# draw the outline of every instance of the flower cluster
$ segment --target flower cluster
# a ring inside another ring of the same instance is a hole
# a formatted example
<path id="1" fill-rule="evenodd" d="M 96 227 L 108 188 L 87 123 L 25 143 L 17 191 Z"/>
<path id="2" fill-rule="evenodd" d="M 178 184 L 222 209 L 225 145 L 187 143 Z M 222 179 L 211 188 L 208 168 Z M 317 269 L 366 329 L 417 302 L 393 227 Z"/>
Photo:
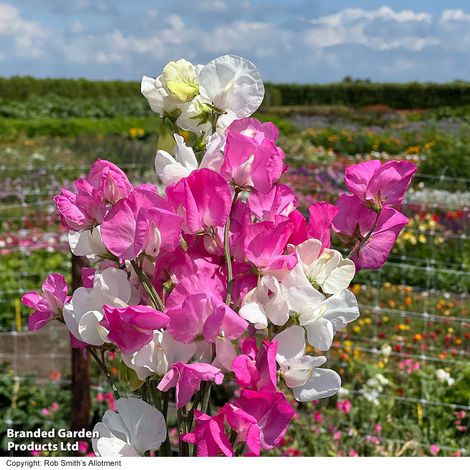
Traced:
<path id="1" fill-rule="evenodd" d="M 107 411 L 95 429 L 100 436 L 92 442 L 95 453 L 102 456 L 141 455 L 158 450 L 161 456 L 171 452 L 166 420 L 170 395 L 177 407 L 180 455 L 189 455 L 191 447 L 198 456 L 227 455 L 256 455 L 279 446 L 294 415 L 289 396 L 302 403 L 331 396 L 339 390 L 342 381 L 335 371 L 323 367 L 327 357 L 307 355 L 307 350 L 327 351 L 331 347 L 335 333 L 360 316 L 356 298 L 348 288 L 358 268 L 377 268 L 383 264 L 406 218 L 390 206 L 400 202 L 416 168 L 411 163 L 373 161 L 347 168 L 346 183 L 353 194 L 340 197 L 337 206 L 321 202 L 310 205 L 308 219 L 298 210 L 294 192 L 280 180 L 286 169 L 276 126 L 249 117 L 262 102 L 264 90 L 259 73 L 251 62 L 236 56 L 223 56 L 204 66 L 195 66 L 184 60 L 169 63 L 157 79 L 143 78 L 142 91 L 152 107 L 174 132 L 175 152 L 157 151 L 155 165 L 161 191 L 152 183 L 133 186 L 123 171 L 109 161 L 97 160 L 86 176 L 75 181 L 75 192 L 64 190 L 54 199 L 74 255 L 87 257 L 94 266 L 82 269 L 83 285 L 69 295 L 64 279 L 57 275 L 48 276 L 43 286 L 43 295 L 28 292 L 22 300 L 36 311 L 30 316 L 30 329 L 39 329 L 53 318 L 66 323 L 75 347 L 85 348 L 106 370 L 96 351 L 115 351 L 129 375 L 134 374 L 132 391 L 142 397 L 119 398 L 118 385 L 112 384 L 117 399 L 115 411 Z M 235 397 L 212 411 L 210 390 L 232 380 L 239 387 Z M 332 229 L 354 249 L 347 258 L 330 246 Z"/>

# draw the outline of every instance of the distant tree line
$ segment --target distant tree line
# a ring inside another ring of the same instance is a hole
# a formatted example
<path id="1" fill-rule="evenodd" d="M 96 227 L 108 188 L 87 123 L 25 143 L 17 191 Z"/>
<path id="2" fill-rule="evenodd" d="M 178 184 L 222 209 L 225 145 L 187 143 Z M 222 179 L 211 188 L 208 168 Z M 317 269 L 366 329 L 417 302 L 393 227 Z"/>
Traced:
<path id="1" fill-rule="evenodd" d="M 442 106 L 461 106 L 470 104 L 470 82 L 460 81 L 439 84 L 414 82 L 406 83 L 373 83 L 368 80 L 353 80 L 348 76 L 341 83 L 321 84 L 279 84 L 267 83 L 264 106 L 334 105 L 357 107 L 381 104 L 398 109 L 432 108 Z M 119 99 L 137 97 L 140 91 L 140 82 L 112 81 L 95 81 L 83 79 L 41 79 L 25 76 L 0 79 L 0 100 L 27 101 L 30 97 L 54 94 L 62 97 L 74 99 L 106 98 Z"/>

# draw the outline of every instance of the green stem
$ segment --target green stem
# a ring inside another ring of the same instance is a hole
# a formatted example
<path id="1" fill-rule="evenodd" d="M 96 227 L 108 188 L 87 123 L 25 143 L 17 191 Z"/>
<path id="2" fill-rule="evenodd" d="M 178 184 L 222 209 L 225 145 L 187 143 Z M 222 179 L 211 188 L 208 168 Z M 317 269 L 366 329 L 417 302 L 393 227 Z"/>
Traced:
<path id="1" fill-rule="evenodd" d="M 89 346 L 88 345 L 87 350 L 90 354 L 95 360 L 102 371 L 105 375 L 112 389 L 116 399 L 120 399 L 120 394 L 106 366 L 100 359 L 96 353 L 92 348 L 93 347 Z"/>
<path id="2" fill-rule="evenodd" d="M 225 303 L 230 306 L 233 284 L 233 276 L 232 263 L 230 249 L 230 242 L 229 238 L 230 234 L 230 223 L 238 196 L 241 191 L 239 188 L 235 188 L 234 195 L 230 211 L 229 216 L 226 222 L 224 232 L 224 249 L 225 261 L 227 269 L 227 291 Z"/>
<path id="3" fill-rule="evenodd" d="M 177 410 L 178 438 L 179 436 L 179 456 L 189 456 L 189 447 L 187 443 L 182 440 L 183 435 L 188 432 L 187 427 L 187 413 L 185 407 L 183 407 Z"/>
<path id="4" fill-rule="evenodd" d="M 152 303 L 154 308 L 157 310 L 164 311 L 164 306 L 163 302 L 153 286 L 147 276 L 139 266 L 135 260 L 132 260 L 131 263 L 138 277 L 140 282 L 144 288 L 149 297 L 149 298 Z"/>

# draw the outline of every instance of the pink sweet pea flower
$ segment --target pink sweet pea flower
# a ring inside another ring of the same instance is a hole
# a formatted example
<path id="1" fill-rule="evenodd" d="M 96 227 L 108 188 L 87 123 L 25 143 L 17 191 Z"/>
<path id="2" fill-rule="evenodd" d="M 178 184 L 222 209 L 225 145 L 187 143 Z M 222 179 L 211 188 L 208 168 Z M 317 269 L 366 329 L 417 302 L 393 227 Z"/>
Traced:
<path id="1" fill-rule="evenodd" d="M 166 314 L 171 318 L 167 328 L 171 336 L 178 341 L 189 343 L 201 334 L 207 342 L 213 342 L 223 331 L 223 336 L 230 340 L 239 338 L 247 328 L 248 323 L 229 307 L 224 302 L 226 287 L 221 279 L 199 274 L 186 277 L 175 287 L 168 298 Z"/>
<path id="2" fill-rule="evenodd" d="M 28 307 L 34 309 L 33 313 L 28 317 L 28 327 L 30 331 L 34 331 L 43 328 L 51 319 L 60 314 L 64 304 L 68 297 L 68 285 L 62 275 L 58 274 L 50 274 L 45 280 L 42 285 L 42 295 L 35 291 L 31 291 L 24 294 L 21 301 Z"/>
<path id="3" fill-rule="evenodd" d="M 288 216 L 289 220 L 293 226 L 293 229 L 289 238 L 288 244 L 296 245 L 300 244 L 309 238 L 307 231 L 307 222 L 305 218 L 301 212 L 297 210 L 293 210 Z"/>
<path id="4" fill-rule="evenodd" d="M 108 213 L 104 219 L 101 229 L 102 238 L 104 243 L 111 253 L 123 259 L 130 260 L 134 259 L 142 252 L 150 256 L 157 256 L 161 253 L 171 252 L 178 246 L 182 221 L 180 217 L 172 211 L 166 200 L 147 188 L 135 188 L 127 197 L 120 200 Z"/>
<path id="5" fill-rule="evenodd" d="M 331 246 L 330 235 L 330 230 L 332 222 L 338 212 L 338 208 L 326 202 L 320 202 L 310 205 L 309 210 L 310 218 L 307 227 L 307 232 L 310 237 L 318 239 L 322 242 L 322 249 L 328 248 Z"/>
<path id="6" fill-rule="evenodd" d="M 333 222 L 333 228 L 341 237 L 345 236 L 350 242 L 357 243 L 365 237 L 372 230 L 370 237 L 366 243 L 351 258 L 356 265 L 357 270 L 364 269 L 378 269 L 383 266 L 388 257 L 401 230 L 408 222 L 408 218 L 393 208 L 387 207 L 383 208 L 377 218 L 377 213 L 374 211 L 365 207 L 357 196 L 344 194 L 340 196 L 336 206 L 339 210 Z"/>
<path id="7" fill-rule="evenodd" d="M 401 203 L 405 193 L 411 182 L 412 177 L 417 170 L 416 165 L 410 162 L 404 161 L 389 161 L 382 165 L 379 160 L 371 160 L 347 167 L 345 173 L 345 183 L 349 190 L 372 208 L 379 209 L 385 205 L 395 205 Z"/>
<path id="8" fill-rule="evenodd" d="M 278 129 L 271 123 L 261 123 L 253 118 L 245 118 L 232 123 L 226 130 L 226 142 L 224 152 L 224 160 L 220 170 L 221 175 L 227 179 L 232 181 L 239 187 L 252 188 L 263 193 L 268 193 L 279 179 L 283 170 L 284 152 L 274 144 L 278 136 Z"/>
<path id="9" fill-rule="evenodd" d="M 182 437 L 182 441 L 193 444 L 197 447 L 197 457 L 210 457 L 217 456 L 221 454 L 228 457 L 234 456 L 234 452 L 224 429 L 224 414 L 220 413 L 212 417 L 196 409 L 194 412 L 195 422 L 195 427 L 193 432 L 186 434 Z"/>
<path id="10" fill-rule="evenodd" d="M 124 354 L 132 354 L 139 350 L 153 339 L 154 331 L 159 329 L 165 327 L 169 320 L 169 316 L 152 308 L 153 307 L 139 305 L 120 308 L 105 305 L 103 309 L 104 317 L 100 324 L 106 328 L 109 332 L 107 336 L 110 341 L 117 345 Z"/>
<path id="11" fill-rule="evenodd" d="M 98 159 L 91 167 L 87 179 L 90 184 L 101 192 L 105 201 L 111 204 L 115 204 L 121 199 L 129 194 L 132 189 L 132 186 L 124 172 L 117 166 L 111 162 Z"/>
<path id="12" fill-rule="evenodd" d="M 277 342 L 263 341 L 262 349 L 256 353 L 256 357 L 252 354 L 243 354 L 235 358 L 232 363 L 232 368 L 238 385 L 246 388 L 263 392 L 269 392 L 273 393 L 276 391 L 277 379 L 277 370 L 276 357 L 278 346 Z"/>
<path id="13" fill-rule="evenodd" d="M 237 433 L 236 443 L 245 442 L 249 451 L 249 455 L 259 456 L 261 448 L 260 429 L 258 426 L 257 419 L 234 405 L 227 403 L 223 408 L 227 422 L 232 429 Z"/>
<path id="14" fill-rule="evenodd" d="M 106 206 L 103 200 L 101 192 L 94 187 L 83 178 L 79 178 L 74 184 L 77 191 L 76 193 L 65 189 L 61 190 L 60 194 L 53 197 L 61 219 L 62 225 L 69 230 L 78 231 L 89 229 L 101 223 L 106 211 Z"/>
<path id="15" fill-rule="evenodd" d="M 185 364 L 181 362 L 176 362 L 161 380 L 157 387 L 160 391 L 165 392 L 174 387 L 176 388 L 176 406 L 178 409 L 186 405 L 198 388 L 202 381 L 213 381 L 219 385 L 223 382 L 224 375 L 219 369 L 209 364 L 203 363 L 199 363 Z"/>
<path id="16" fill-rule="evenodd" d="M 251 194 L 247 201 L 247 204 L 251 212 L 261 221 L 270 221 L 274 222 L 279 216 L 287 217 L 295 209 L 297 205 L 294 192 L 286 184 L 281 184 L 274 186 L 268 193 L 255 192 Z"/>
<path id="17" fill-rule="evenodd" d="M 223 336 L 231 340 L 238 338 L 243 334 L 249 324 L 229 307 L 225 304 L 217 301 L 216 297 L 209 297 L 203 293 L 191 294 L 181 305 L 167 310 L 166 312 L 170 319 L 167 329 L 171 336 L 176 340 L 187 344 L 195 340 L 198 336 L 202 335 L 206 341 L 213 342 L 223 331 Z"/>
<path id="18" fill-rule="evenodd" d="M 230 186 L 220 175 L 209 169 L 201 169 L 192 172 L 189 176 L 180 180 L 175 184 L 167 188 L 167 197 L 174 210 L 184 218 L 183 228 L 186 233 L 195 234 L 206 232 L 211 228 L 224 226 L 229 215 L 232 199 L 232 192 Z"/>
<path id="19" fill-rule="evenodd" d="M 234 401 L 234 405 L 255 418 L 260 432 L 260 440 L 262 448 L 268 450 L 278 446 L 286 432 L 290 422 L 294 414 L 294 410 L 289 403 L 283 393 L 269 393 L 243 389 L 239 398 Z"/>
<path id="20" fill-rule="evenodd" d="M 158 257 L 152 279 L 152 283 L 162 298 L 164 297 L 163 283 L 169 282 L 174 285 L 176 285 L 185 278 L 198 272 L 197 265 L 184 249 L 180 246 L 177 246 L 173 252 L 164 253 L 164 254 Z"/>
<path id="21" fill-rule="evenodd" d="M 286 249 L 287 243 L 294 227 L 288 220 L 276 224 L 272 222 L 262 222 L 255 224 L 249 226 L 244 243 L 246 258 L 265 274 L 270 274 L 281 279 L 293 269 L 297 263 L 297 258 L 295 254 L 284 254 Z"/>

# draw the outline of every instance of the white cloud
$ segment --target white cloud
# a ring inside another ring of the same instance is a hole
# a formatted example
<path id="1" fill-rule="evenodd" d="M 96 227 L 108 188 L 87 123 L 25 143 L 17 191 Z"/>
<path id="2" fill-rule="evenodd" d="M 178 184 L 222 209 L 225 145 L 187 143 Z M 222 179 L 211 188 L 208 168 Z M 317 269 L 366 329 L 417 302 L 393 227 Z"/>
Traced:
<path id="1" fill-rule="evenodd" d="M 23 19 L 20 14 L 18 9 L 13 5 L 6 3 L 0 3 L 0 36 L 12 41 L 14 47 L 14 51 L 18 56 L 32 58 L 38 58 L 44 55 L 45 51 L 43 47 L 45 41 L 48 36 L 47 32 L 39 23 Z M 1 48 L 6 50 L 6 47 Z"/>
<path id="2" fill-rule="evenodd" d="M 421 28 L 416 28 L 416 25 L 432 25 L 432 16 L 424 12 L 416 13 L 410 10 L 394 11 L 388 7 L 384 6 L 375 10 L 366 10 L 359 8 L 347 8 L 337 13 L 320 17 L 309 22 L 314 26 L 305 33 L 305 42 L 314 49 L 331 47 L 343 44 L 359 44 L 374 50 L 384 51 L 392 49 L 402 49 L 417 51 L 429 46 L 438 44 L 438 38 L 432 36 L 431 31 L 423 37 Z M 394 28 L 390 35 L 390 25 Z"/>

